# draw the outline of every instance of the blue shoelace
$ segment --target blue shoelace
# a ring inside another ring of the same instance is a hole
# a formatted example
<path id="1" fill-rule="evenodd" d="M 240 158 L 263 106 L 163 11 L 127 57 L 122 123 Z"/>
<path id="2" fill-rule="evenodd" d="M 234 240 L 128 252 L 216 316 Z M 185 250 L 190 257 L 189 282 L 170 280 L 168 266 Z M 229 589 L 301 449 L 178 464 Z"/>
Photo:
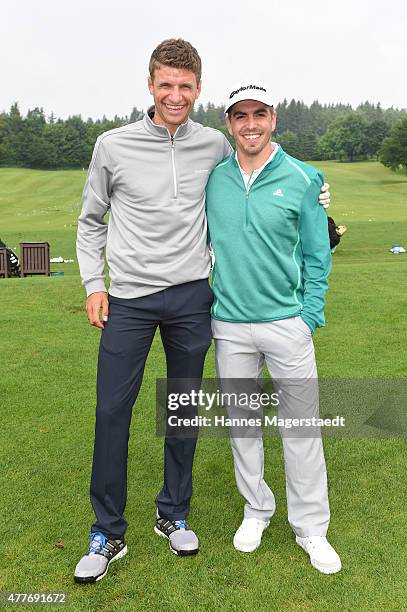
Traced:
<path id="1" fill-rule="evenodd" d="M 90 535 L 90 540 L 89 553 L 102 553 L 105 549 L 105 544 L 107 540 L 103 533 L 99 532 L 92 532 Z"/>
<path id="2" fill-rule="evenodd" d="M 178 529 L 187 529 L 186 521 L 184 520 L 177 520 L 176 522 L 175 520 L 175 525 L 177 528 Z"/>

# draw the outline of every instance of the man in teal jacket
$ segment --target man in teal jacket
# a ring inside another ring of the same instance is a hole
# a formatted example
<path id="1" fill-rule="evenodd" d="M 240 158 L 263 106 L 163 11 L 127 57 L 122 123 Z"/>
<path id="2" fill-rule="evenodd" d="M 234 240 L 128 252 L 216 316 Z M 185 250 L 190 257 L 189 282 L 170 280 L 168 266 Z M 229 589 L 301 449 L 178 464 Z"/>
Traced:
<path id="1" fill-rule="evenodd" d="M 236 143 L 236 151 L 214 169 L 207 184 L 207 215 L 210 239 L 214 250 L 212 329 L 215 341 L 217 373 L 224 388 L 233 386 L 228 379 L 258 379 L 266 363 L 272 378 L 289 400 L 280 399 L 279 414 L 310 418 L 318 416 L 317 374 L 312 336 L 316 328 L 324 326 L 324 302 L 331 263 L 326 211 L 317 203 L 323 179 L 320 171 L 286 154 L 280 145 L 270 140 L 277 121 L 268 87 L 250 82 L 239 84 L 231 93 L 225 110 L 227 126 Z M 328 499 L 326 470 L 321 437 L 303 431 L 299 437 L 283 436 L 288 512 L 288 519 L 296 535 L 296 542 L 309 554 L 312 565 L 323 573 L 335 573 L 341 569 L 340 558 L 326 539 L 330 515 Z M 261 427 L 231 436 L 237 485 L 246 502 L 243 521 L 234 538 L 235 549 L 250 553 L 259 546 L 262 534 L 275 510 L 274 496 L 264 479 L 264 460 Z M 228 405 L 229 415 L 238 415 L 239 408 Z M 293 381 L 308 381 L 300 385 L 295 392 Z"/>

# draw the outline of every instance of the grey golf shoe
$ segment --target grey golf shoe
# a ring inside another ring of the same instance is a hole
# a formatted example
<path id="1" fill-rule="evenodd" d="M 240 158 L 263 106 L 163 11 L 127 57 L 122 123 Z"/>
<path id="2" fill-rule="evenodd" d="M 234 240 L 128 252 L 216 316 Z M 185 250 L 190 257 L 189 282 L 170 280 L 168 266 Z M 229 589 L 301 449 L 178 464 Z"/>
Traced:
<path id="1" fill-rule="evenodd" d="M 197 537 L 193 530 L 189 529 L 185 520 L 171 521 L 158 516 L 154 530 L 160 537 L 166 538 L 169 542 L 169 547 L 172 552 L 180 556 L 187 556 L 197 554 L 199 550 L 199 542 Z"/>
<path id="2" fill-rule="evenodd" d="M 75 568 L 74 577 L 75 582 L 80 583 L 93 583 L 103 578 L 107 573 L 110 563 L 125 556 L 127 552 L 127 546 L 123 539 L 107 539 L 102 532 L 95 532 L 90 534 L 90 546 L 87 554 L 83 556 Z"/>

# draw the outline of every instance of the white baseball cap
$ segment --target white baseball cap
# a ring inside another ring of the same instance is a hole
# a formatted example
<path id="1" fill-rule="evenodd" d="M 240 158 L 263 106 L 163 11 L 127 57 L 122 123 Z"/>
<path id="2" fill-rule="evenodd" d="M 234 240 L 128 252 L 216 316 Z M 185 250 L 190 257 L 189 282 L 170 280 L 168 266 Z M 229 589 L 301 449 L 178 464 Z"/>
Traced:
<path id="1" fill-rule="evenodd" d="M 255 81 L 249 81 L 245 82 L 241 82 L 231 90 L 230 94 L 227 99 L 225 106 L 225 115 L 231 107 L 238 102 L 245 100 L 254 100 L 262 103 L 268 106 L 273 106 L 273 100 L 269 88 L 263 83 Z"/>

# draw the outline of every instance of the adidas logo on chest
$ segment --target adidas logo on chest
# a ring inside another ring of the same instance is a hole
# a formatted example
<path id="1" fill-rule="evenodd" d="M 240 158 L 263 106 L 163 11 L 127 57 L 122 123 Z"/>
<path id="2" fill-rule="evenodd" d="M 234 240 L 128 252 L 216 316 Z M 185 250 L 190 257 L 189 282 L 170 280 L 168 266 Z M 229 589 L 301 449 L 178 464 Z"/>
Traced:
<path id="1" fill-rule="evenodd" d="M 273 193 L 274 196 L 283 197 L 284 197 L 285 193 L 283 189 L 279 188 L 277 188 Z"/>

